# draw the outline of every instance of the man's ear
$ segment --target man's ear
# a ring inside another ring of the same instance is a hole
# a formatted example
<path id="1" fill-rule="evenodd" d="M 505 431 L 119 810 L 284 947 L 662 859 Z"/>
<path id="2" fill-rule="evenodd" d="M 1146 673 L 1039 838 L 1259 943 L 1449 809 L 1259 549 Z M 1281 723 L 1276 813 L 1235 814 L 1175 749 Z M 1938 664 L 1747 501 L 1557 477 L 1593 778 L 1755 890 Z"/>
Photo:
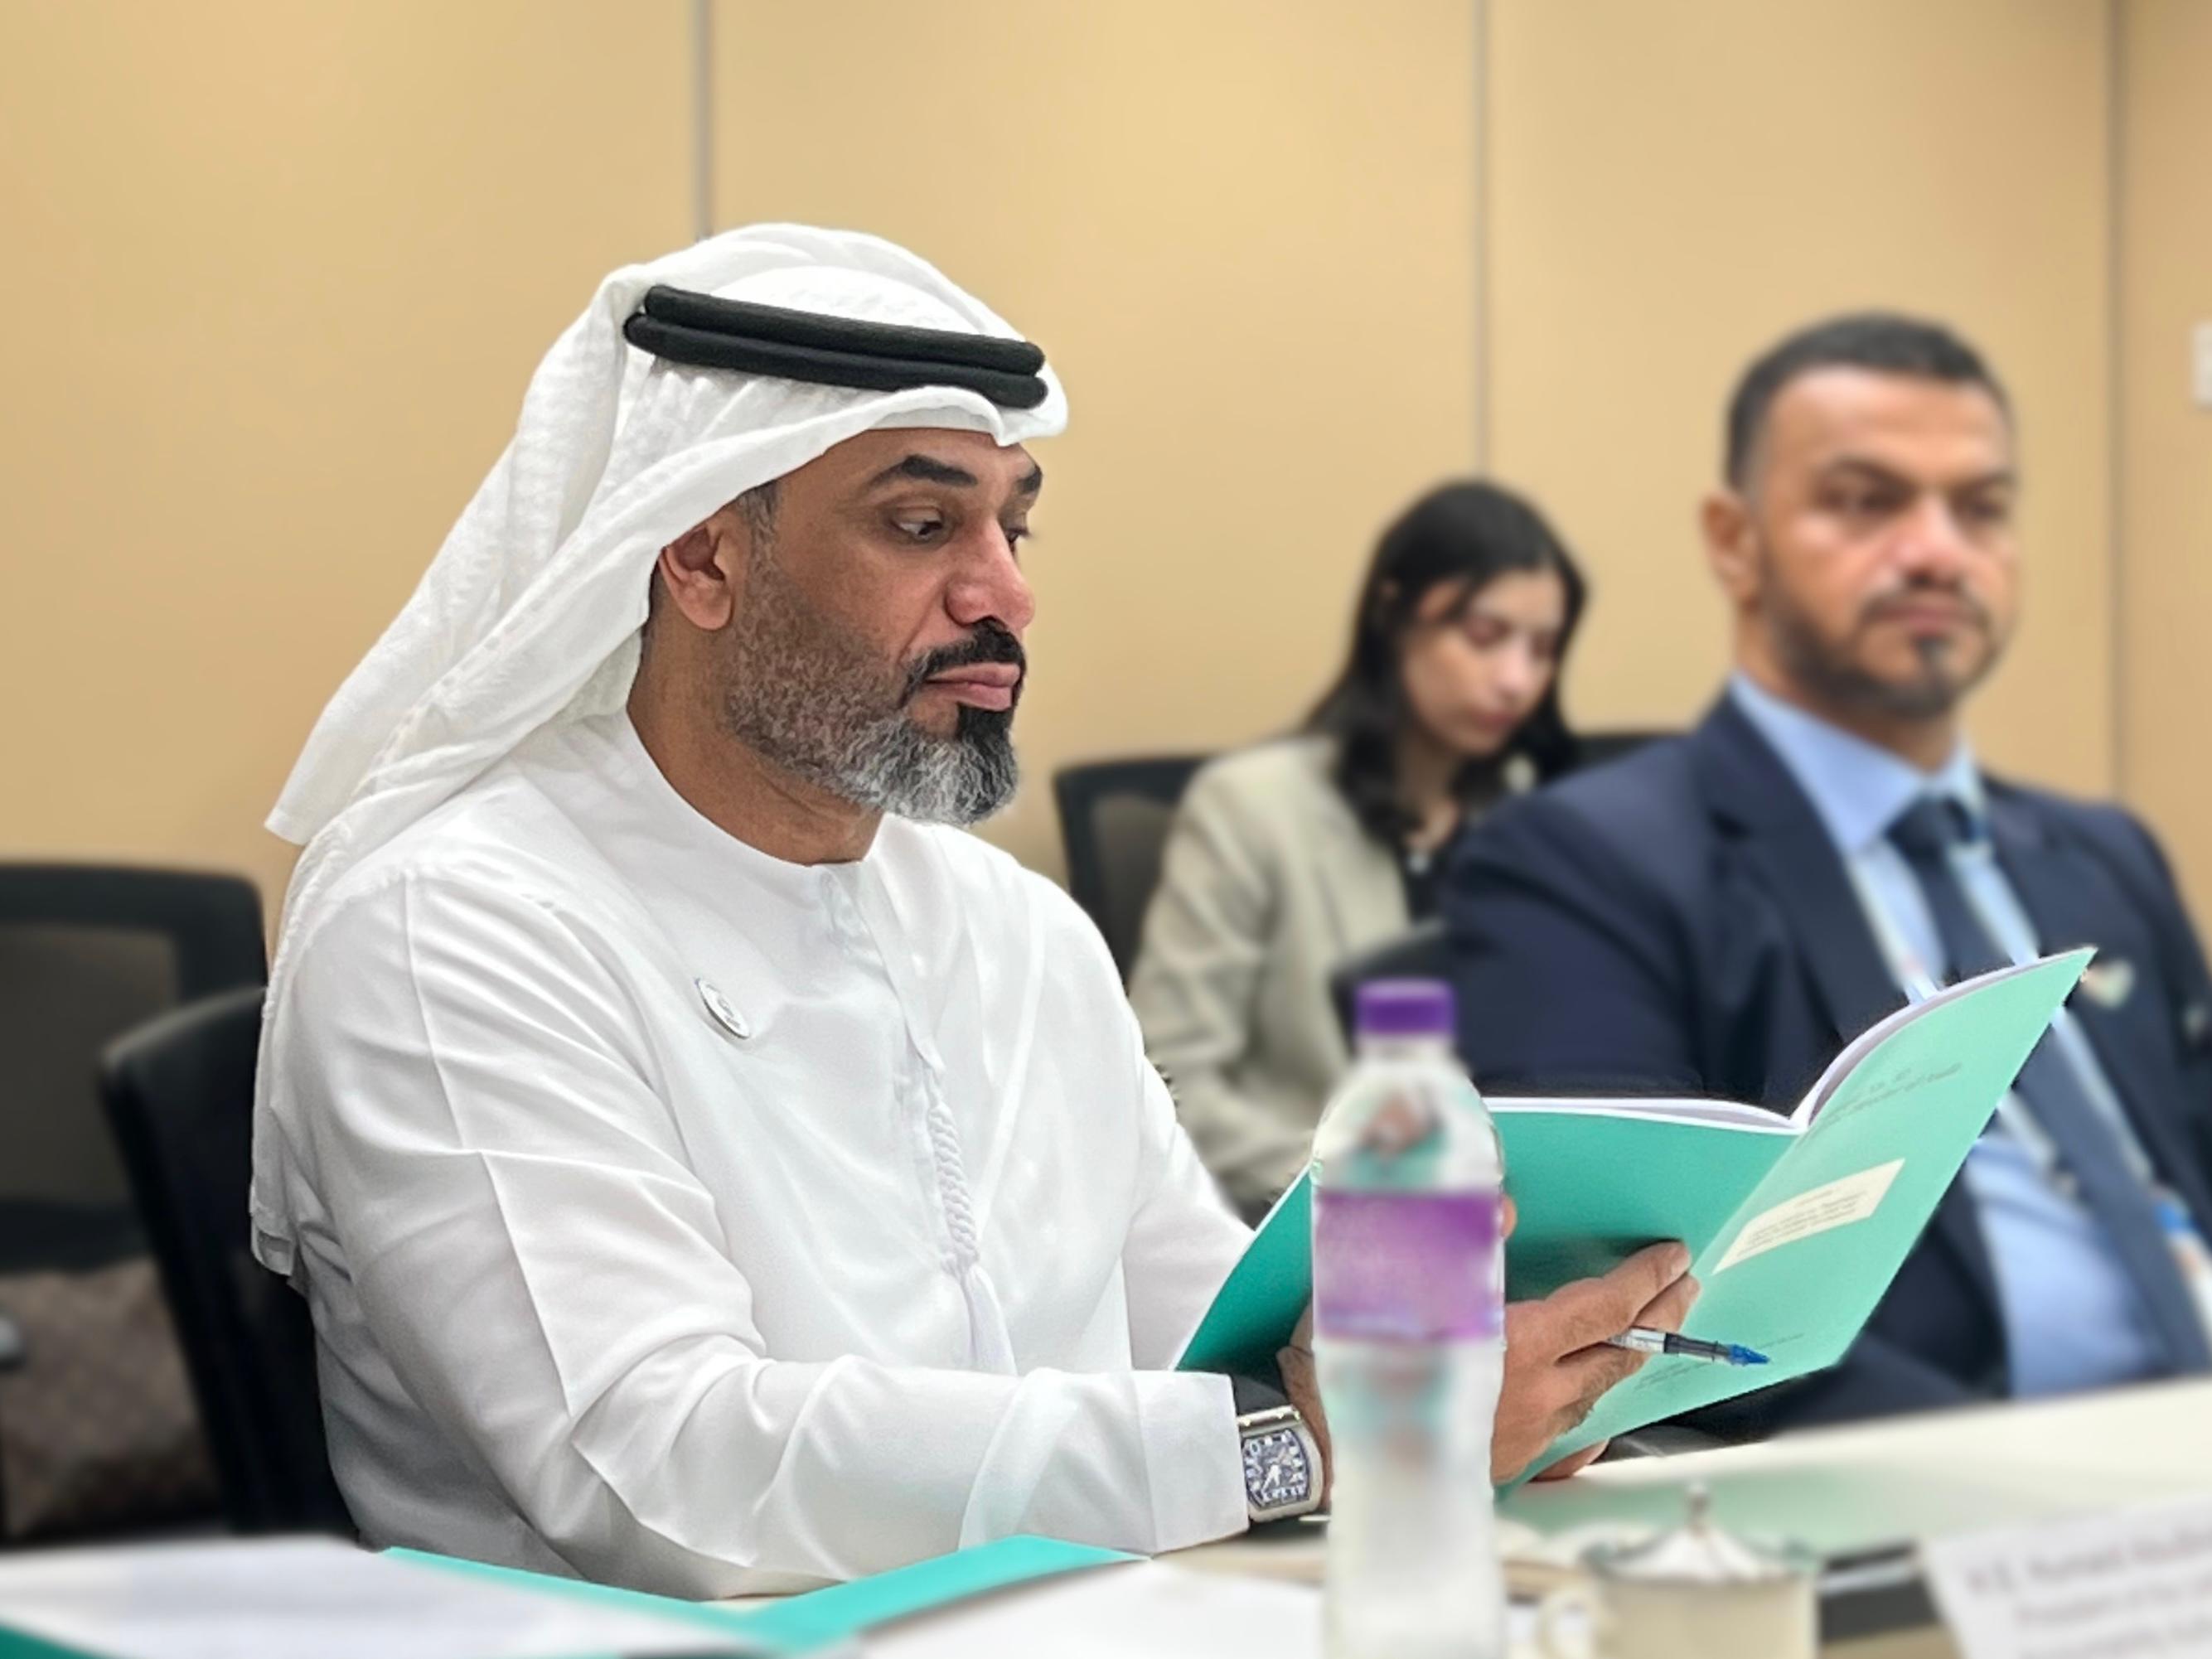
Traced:
<path id="1" fill-rule="evenodd" d="M 1717 489 L 1705 496 L 1700 507 L 1700 521 L 1710 566 L 1718 583 L 1731 599 L 1741 604 L 1757 596 L 1761 574 L 1753 510 L 1749 503 L 1732 489 Z"/>
<path id="2" fill-rule="evenodd" d="M 666 604 L 702 632 L 717 632 L 728 624 L 735 611 L 735 583 L 743 556 L 742 538 L 727 521 L 727 513 L 720 513 L 687 531 L 661 550 L 656 562 L 657 577 Z"/>

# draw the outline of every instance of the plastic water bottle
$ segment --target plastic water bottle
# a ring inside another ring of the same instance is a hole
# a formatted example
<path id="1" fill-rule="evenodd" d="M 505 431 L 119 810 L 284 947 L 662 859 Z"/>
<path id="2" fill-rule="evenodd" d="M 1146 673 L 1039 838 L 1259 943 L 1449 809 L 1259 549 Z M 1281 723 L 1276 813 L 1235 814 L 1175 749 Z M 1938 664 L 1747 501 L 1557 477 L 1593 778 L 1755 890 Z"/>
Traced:
<path id="1" fill-rule="evenodd" d="M 1494 1541 L 1489 1449 L 1503 1370 L 1502 1157 L 1488 1111 L 1454 1052 L 1455 1003 L 1447 985 L 1411 980 L 1370 982 L 1358 989 L 1357 1063 L 1328 1105 L 1316 1139 L 1313 1261 L 1316 1365 L 1332 1444 L 1333 1492 L 1326 1571 L 1325 1650 L 1330 1659 L 1497 1659 L 1505 1652 L 1503 1581 Z"/>

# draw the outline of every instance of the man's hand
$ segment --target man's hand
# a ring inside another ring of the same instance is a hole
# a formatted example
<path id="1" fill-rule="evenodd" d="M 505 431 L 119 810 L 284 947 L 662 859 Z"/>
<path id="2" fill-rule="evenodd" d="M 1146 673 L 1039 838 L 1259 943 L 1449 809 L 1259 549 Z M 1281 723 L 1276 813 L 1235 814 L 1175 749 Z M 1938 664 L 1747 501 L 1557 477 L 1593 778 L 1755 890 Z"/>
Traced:
<path id="1" fill-rule="evenodd" d="M 1505 1311 L 1506 1351 L 1502 1389 L 1492 1440 L 1492 1480 L 1501 1483 L 1516 1476 L 1549 1444 L 1583 1420 L 1606 1390 L 1639 1370 L 1646 1356 L 1604 1345 L 1607 1339 L 1636 1325 L 1678 1331 L 1700 1287 L 1687 1274 L 1689 1251 L 1678 1243 L 1650 1246 L 1601 1278 L 1568 1285 L 1541 1301 L 1509 1304 Z M 1277 1356 L 1285 1392 L 1312 1431 L 1322 1453 L 1324 1498 L 1332 1478 L 1330 1438 L 1316 1376 L 1310 1306 L 1288 1345 Z M 1577 1472 L 1604 1451 L 1602 1443 L 1563 1460 L 1538 1478 L 1558 1480 Z M 1516 1217 L 1510 1200 L 1506 1200 L 1503 1231 L 1510 1235 Z"/>
<path id="2" fill-rule="evenodd" d="M 1332 1477 L 1330 1438 L 1317 1383 L 1312 1346 L 1312 1315 L 1310 1304 L 1288 1345 L 1276 1355 L 1284 1391 L 1311 1431 L 1321 1450 L 1322 1464 L 1321 1474 L 1322 1498 L 1326 1503 Z"/>
<path id="3" fill-rule="evenodd" d="M 1690 1254 L 1680 1243 L 1649 1246 L 1601 1278 L 1570 1284 L 1540 1301 L 1508 1304 L 1505 1314 L 1506 1347 L 1502 1391 L 1492 1439 L 1492 1479 L 1499 1483 L 1514 1478 L 1552 1442 L 1582 1422 L 1604 1392 L 1639 1370 L 1646 1356 L 1601 1345 L 1633 1325 L 1678 1330 L 1699 1288 L 1687 1275 Z M 1555 1464 L 1542 1478 L 1557 1479 L 1576 1472 L 1603 1451 L 1602 1443 Z"/>

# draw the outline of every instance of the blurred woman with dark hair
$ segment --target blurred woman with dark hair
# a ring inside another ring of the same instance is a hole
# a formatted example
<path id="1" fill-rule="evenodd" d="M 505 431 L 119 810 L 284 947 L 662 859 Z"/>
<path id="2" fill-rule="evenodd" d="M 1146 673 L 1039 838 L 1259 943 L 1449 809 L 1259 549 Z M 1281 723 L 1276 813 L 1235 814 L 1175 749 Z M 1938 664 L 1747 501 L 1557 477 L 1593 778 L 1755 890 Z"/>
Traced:
<path id="1" fill-rule="evenodd" d="M 1519 497 L 1483 483 L 1454 483 L 1424 495 L 1383 533 L 1360 592 L 1347 661 L 1298 734 L 1216 759 L 1197 774 L 1179 808 L 1129 987 L 1152 1058 L 1173 1085 L 1184 1124 L 1229 1196 L 1249 1212 L 1268 1203 L 1303 1166 L 1324 1100 L 1348 1060 L 1327 988 L 1334 968 L 1433 914 L 1437 877 L 1454 841 L 1502 796 L 1548 779 L 1571 766 L 1577 745 L 1559 708 L 1559 672 L 1584 604 L 1585 586 L 1573 559 L 1540 514 Z"/>

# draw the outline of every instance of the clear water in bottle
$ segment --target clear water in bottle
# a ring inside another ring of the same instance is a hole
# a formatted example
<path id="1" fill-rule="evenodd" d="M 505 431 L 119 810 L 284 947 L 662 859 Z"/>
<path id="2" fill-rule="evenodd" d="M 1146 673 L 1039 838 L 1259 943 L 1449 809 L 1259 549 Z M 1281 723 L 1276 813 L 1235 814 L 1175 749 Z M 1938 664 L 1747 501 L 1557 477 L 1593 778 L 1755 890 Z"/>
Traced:
<path id="1" fill-rule="evenodd" d="M 1453 1050 L 1454 1004 L 1449 986 L 1429 981 L 1390 981 L 1359 988 L 1356 1064 L 1328 1106 L 1316 1139 L 1313 1255 L 1316 1360 L 1332 1443 L 1333 1492 L 1327 1557 L 1325 1650 L 1331 1659 L 1497 1659 L 1505 1652 L 1502 1576 L 1494 1542 L 1489 1449 L 1503 1368 L 1502 1157 L 1489 1114 Z"/>

